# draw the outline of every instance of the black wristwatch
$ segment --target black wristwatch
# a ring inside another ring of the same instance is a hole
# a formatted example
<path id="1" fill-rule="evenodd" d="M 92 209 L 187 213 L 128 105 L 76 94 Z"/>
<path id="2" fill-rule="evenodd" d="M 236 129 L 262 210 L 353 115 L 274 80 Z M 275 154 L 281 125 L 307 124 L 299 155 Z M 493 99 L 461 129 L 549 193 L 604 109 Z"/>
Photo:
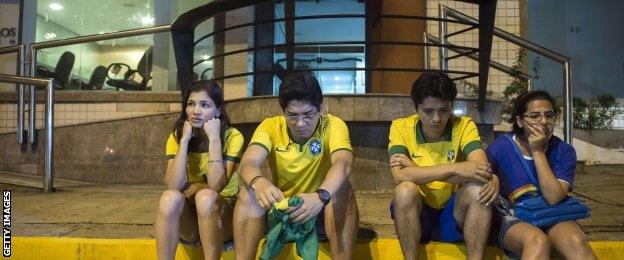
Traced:
<path id="1" fill-rule="evenodd" d="M 317 188 L 316 193 L 320 195 L 319 196 L 320 199 L 324 205 L 325 206 L 329 203 L 331 199 L 331 195 L 330 194 L 327 190 L 322 189 L 318 189 Z"/>

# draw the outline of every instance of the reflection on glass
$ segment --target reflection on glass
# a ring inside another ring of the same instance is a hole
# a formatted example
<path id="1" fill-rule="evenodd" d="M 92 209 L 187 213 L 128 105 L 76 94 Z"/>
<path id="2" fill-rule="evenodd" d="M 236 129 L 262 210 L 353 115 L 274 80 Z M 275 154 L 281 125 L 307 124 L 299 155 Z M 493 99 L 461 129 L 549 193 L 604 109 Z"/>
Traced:
<path id="1" fill-rule="evenodd" d="M 37 0 L 37 36 L 36 41 L 52 40 L 70 38 L 79 36 L 133 29 L 154 26 L 156 21 L 154 13 L 155 9 L 154 0 L 134 0 L 116 1 L 108 4 L 98 1 L 66 0 Z"/>
<path id="2" fill-rule="evenodd" d="M 294 70 L 312 70 L 315 74 L 324 93 L 328 94 L 337 93 L 365 93 L 365 74 L 363 70 L 356 69 L 365 67 L 365 53 L 363 44 L 334 44 L 330 45 L 324 45 L 294 46 Z M 339 41 L 365 41 L 364 18 L 329 18 L 326 19 L 295 20 L 295 43 Z M 295 1 L 295 17 L 318 15 L 343 14 L 364 14 L 365 3 L 351 0 L 321 1 Z M 285 69 L 287 65 L 284 50 L 276 50 L 275 62 Z M 283 37 L 282 28 L 276 27 L 275 39 L 278 44 Z M 276 5 L 276 16 L 283 17 L 283 6 Z M 274 89 L 278 89 L 279 85 L 274 85 Z"/>
<path id="3" fill-rule="evenodd" d="M 169 59 L 169 52 L 173 50 L 165 44 L 156 45 L 152 42 L 163 42 L 154 39 L 170 38 L 169 33 L 159 33 L 154 35 L 131 37 L 121 39 L 88 43 L 78 44 L 38 50 L 37 55 L 37 75 L 58 78 L 53 75 L 60 71 L 67 75 L 66 80 L 57 81 L 64 85 L 56 89 L 69 90 L 108 90 L 143 91 L 148 90 L 163 91 L 178 90 L 175 60 Z M 64 61 L 68 53 L 75 57 L 73 64 Z M 119 44 L 124 42 L 129 44 Z"/>

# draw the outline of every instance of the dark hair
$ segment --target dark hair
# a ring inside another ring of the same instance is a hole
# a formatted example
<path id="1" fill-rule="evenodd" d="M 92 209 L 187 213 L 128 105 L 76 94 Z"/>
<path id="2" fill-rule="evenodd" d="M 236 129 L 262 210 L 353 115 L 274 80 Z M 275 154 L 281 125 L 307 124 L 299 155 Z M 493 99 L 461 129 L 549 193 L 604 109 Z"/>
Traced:
<path id="1" fill-rule="evenodd" d="M 230 120 L 225 109 L 225 103 L 222 91 L 218 83 L 207 80 L 201 80 L 193 83 L 185 92 L 182 102 L 182 109 L 178 119 L 175 123 L 172 130 L 178 143 L 179 143 L 182 134 L 184 123 L 188 118 L 186 113 L 187 103 L 191 93 L 205 91 L 220 112 L 219 118 L 221 123 L 221 142 L 223 143 L 225 129 L 230 125 Z M 193 135 L 189 143 L 189 151 L 199 152 L 200 151 L 204 151 L 208 149 L 208 140 L 204 131 L 198 131 L 194 130 Z"/>
<path id="2" fill-rule="evenodd" d="M 509 118 L 508 122 L 513 125 L 513 132 L 517 133 L 521 131 L 521 129 L 516 122 L 516 118 L 523 116 L 527 109 L 527 104 L 534 100 L 543 100 L 547 101 L 553 106 L 553 111 L 556 115 L 558 112 L 558 107 L 557 107 L 554 99 L 551 95 L 544 91 L 530 91 L 520 94 L 514 101 L 514 102 L 510 118 Z"/>
<path id="3" fill-rule="evenodd" d="M 457 89 L 455 84 L 449 76 L 444 73 L 438 72 L 423 72 L 420 76 L 412 85 L 411 94 L 411 98 L 416 109 L 418 108 L 418 106 L 425 98 L 430 97 L 438 98 L 444 101 L 449 101 L 453 102 L 455 100 L 457 93 Z"/>
<path id="4" fill-rule="evenodd" d="M 313 105 L 319 110 L 323 100 L 322 92 L 319 83 L 313 74 L 307 70 L 289 75 L 280 85 L 279 90 L 279 102 L 282 109 L 285 109 L 289 102 L 293 100 L 301 100 L 310 102 Z"/>

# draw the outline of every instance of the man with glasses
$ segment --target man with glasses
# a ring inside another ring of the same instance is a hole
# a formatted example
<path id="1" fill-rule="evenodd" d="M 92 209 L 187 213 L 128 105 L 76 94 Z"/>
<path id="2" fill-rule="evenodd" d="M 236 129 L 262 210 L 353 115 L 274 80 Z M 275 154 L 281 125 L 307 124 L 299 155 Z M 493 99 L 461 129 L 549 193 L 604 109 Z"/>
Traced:
<path id="1" fill-rule="evenodd" d="M 456 117 L 452 115 L 453 103 L 457 93 L 456 85 L 446 74 L 435 72 L 425 72 L 412 85 L 411 97 L 417 113 L 408 117 L 396 119 L 391 124 L 389 136 L 389 149 L 391 172 L 396 185 L 395 196 L 390 208 L 403 254 L 405 259 L 417 259 L 419 244 L 431 240 L 446 242 L 457 242 L 465 239 L 468 259 L 483 259 L 490 226 L 491 216 L 490 206 L 496 198 L 499 190 L 498 178 L 492 173 L 475 124 L 470 117 Z"/>
<path id="2" fill-rule="evenodd" d="M 321 114 L 323 96 L 318 82 L 311 72 L 301 72 L 289 76 L 280 84 L 279 99 L 284 115 L 265 119 L 257 128 L 242 159 L 239 174 L 245 185 L 241 188 L 234 215 L 235 252 L 238 259 L 255 259 L 258 244 L 265 230 L 267 211 L 277 202 L 289 197 L 298 196 L 303 200 L 303 204 L 288 209 L 291 221 L 304 223 L 316 216 L 317 223 L 322 223 L 320 229 L 324 228 L 330 243 L 332 259 L 351 259 L 358 226 L 358 210 L 354 194 L 349 181 L 353 158 L 347 126 L 342 120 L 334 116 Z M 268 163 L 271 174 L 263 174 L 262 170 L 265 163 Z"/>

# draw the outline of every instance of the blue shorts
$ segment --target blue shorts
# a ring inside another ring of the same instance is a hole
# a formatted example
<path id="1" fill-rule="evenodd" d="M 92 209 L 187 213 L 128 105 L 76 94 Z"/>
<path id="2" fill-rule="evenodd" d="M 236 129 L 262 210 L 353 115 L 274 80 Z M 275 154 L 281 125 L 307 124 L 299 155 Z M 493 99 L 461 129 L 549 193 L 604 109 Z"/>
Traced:
<path id="1" fill-rule="evenodd" d="M 463 241 L 463 236 L 462 231 L 454 217 L 453 213 L 455 204 L 455 194 L 454 192 L 443 209 L 436 209 L 429 206 L 425 203 L 423 203 L 420 216 L 421 226 L 421 243 L 425 243 L 430 241 L 453 242 L 458 242 Z M 392 219 L 394 219 L 394 215 L 395 205 L 394 207 L 394 200 L 390 205 L 390 211 Z"/>

